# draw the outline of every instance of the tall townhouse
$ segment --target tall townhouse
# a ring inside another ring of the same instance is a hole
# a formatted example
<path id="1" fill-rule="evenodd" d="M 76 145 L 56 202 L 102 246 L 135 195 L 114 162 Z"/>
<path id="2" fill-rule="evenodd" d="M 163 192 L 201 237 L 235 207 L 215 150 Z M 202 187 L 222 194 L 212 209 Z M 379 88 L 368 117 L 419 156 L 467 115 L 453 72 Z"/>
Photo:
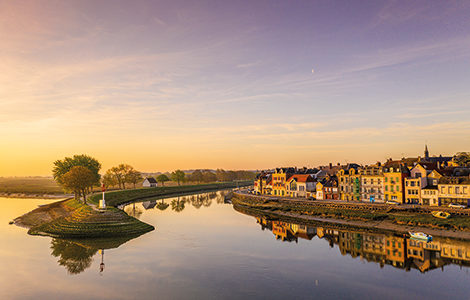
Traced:
<path id="1" fill-rule="evenodd" d="M 385 199 L 384 194 L 384 179 L 383 170 L 381 165 L 382 164 L 378 163 L 374 165 L 366 166 L 360 170 L 361 178 L 361 200 L 364 202 L 370 202 L 372 203 L 377 202 L 381 202 L 383 203 Z"/>
<path id="2" fill-rule="evenodd" d="M 439 179 L 438 187 L 438 191 L 439 203 L 442 205 L 447 205 L 451 203 L 464 205 L 465 206 L 470 206 L 470 180 L 469 176 L 451 177 L 444 176 Z"/>
<path id="3" fill-rule="evenodd" d="M 272 175 L 272 195 L 279 196 L 287 196 L 286 183 L 287 179 L 292 176 L 295 172 L 295 168 L 276 168 L 273 174 Z"/>
<path id="4" fill-rule="evenodd" d="M 404 178 L 409 177 L 410 173 L 409 169 L 405 165 L 399 161 L 392 161 L 390 160 L 385 163 L 383 170 L 385 190 L 384 188 L 385 201 L 396 201 L 400 203 L 404 203 Z"/>
<path id="5" fill-rule="evenodd" d="M 339 195 L 339 200 L 352 201 L 361 201 L 361 183 L 360 166 L 356 164 L 348 164 L 339 170 L 336 175 L 337 175 Z"/>
<path id="6" fill-rule="evenodd" d="M 335 176 L 330 176 L 332 177 L 327 177 L 325 182 L 323 185 L 323 196 L 325 200 L 338 200 L 339 198 L 337 177 Z"/>

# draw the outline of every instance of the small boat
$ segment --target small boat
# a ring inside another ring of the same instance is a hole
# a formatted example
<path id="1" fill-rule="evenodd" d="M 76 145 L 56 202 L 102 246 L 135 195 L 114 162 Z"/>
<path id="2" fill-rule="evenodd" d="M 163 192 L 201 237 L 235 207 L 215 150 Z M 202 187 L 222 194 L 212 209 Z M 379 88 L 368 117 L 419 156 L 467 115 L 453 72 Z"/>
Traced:
<path id="1" fill-rule="evenodd" d="M 434 211 L 430 213 L 435 217 L 444 219 L 448 219 L 451 215 L 451 214 L 446 212 L 440 211 Z"/>
<path id="2" fill-rule="evenodd" d="M 412 232 L 410 231 L 409 233 L 412 239 L 428 242 L 432 241 L 432 236 L 424 233 L 422 232 Z"/>

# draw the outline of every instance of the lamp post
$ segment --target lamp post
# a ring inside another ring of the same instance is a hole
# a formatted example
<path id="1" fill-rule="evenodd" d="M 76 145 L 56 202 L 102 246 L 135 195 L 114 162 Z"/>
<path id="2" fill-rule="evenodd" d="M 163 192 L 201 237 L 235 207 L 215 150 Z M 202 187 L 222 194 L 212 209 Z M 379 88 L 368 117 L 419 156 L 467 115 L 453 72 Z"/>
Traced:
<path id="1" fill-rule="evenodd" d="M 105 194 L 106 188 L 104 184 L 102 186 L 102 198 L 99 202 L 99 208 L 101 209 L 105 209 L 106 207 L 105 198 Z"/>

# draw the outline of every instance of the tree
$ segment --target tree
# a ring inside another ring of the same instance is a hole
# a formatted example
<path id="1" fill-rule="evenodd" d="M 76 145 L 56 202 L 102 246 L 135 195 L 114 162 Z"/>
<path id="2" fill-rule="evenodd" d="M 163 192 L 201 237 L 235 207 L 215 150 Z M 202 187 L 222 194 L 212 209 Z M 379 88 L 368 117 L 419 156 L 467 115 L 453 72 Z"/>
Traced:
<path id="1" fill-rule="evenodd" d="M 86 205 L 86 196 L 88 188 L 94 184 L 95 177 L 92 171 L 85 167 L 81 166 L 74 166 L 66 173 L 61 177 L 62 184 L 65 188 L 74 192 L 76 200 L 81 194 Z"/>
<path id="2" fill-rule="evenodd" d="M 94 158 L 90 156 L 82 154 L 83 155 L 75 155 L 72 157 L 66 157 L 62 160 L 56 160 L 54 163 L 53 171 L 52 169 L 54 179 L 60 184 L 62 184 L 62 179 L 65 174 L 70 171 L 72 167 L 76 166 L 80 166 L 88 168 L 92 172 L 93 176 L 93 182 L 90 186 L 90 190 L 92 186 L 100 186 L 100 176 L 99 171 L 101 168 L 101 164 Z"/>
<path id="3" fill-rule="evenodd" d="M 177 170 L 173 172 L 172 171 L 171 176 L 173 181 L 176 181 L 180 186 L 180 183 L 184 181 L 185 177 L 185 173 L 184 172 L 180 170 Z"/>
<path id="4" fill-rule="evenodd" d="M 128 182 L 130 172 L 133 172 L 134 168 L 131 166 L 127 164 L 121 164 L 108 170 L 114 177 L 114 178 L 118 185 L 120 189 L 125 189 L 125 183 Z"/>
<path id="5" fill-rule="evenodd" d="M 125 175 L 125 181 L 129 183 L 133 184 L 135 190 L 137 182 L 141 181 L 143 178 L 142 179 L 142 174 L 138 171 L 131 167 L 131 169 L 129 169 Z"/>
<path id="6" fill-rule="evenodd" d="M 162 184 L 163 187 L 164 185 L 164 183 L 168 181 L 170 181 L 170 180 L 167 175 L 163 174 L 159 174 L 161 175 L 157 176 L 156 180 Z"/>
<path id="7" fill-rule="evenodd" d="M 458 152 L 454 157 L 454 161 L 460 166 L 470 166 L 470 152 Z"/>
<path id="8" fill-rule="evenodd" d="M 202 182 L 203 180 L 203 174 L 201 170 L 194 170 L 189 177 L 189 180 L 193 182 Z"/>
<path id="9" fill-rule="evenodd" d="M 207 183 L 210 182 L 215 182 L 217 179 L 216 174 L 208 170 L 207 170 L 202 173 L 202 181 Z"/>
<path id="10" fill-rule="evenodd" d="M 118 183 L 114 175 L 111 171 L 112 170 L 108 170 L 105 174 L 102 179 L 102 181 L 106 188 L 107 187 L 111 187 L 117 185 Z"/>

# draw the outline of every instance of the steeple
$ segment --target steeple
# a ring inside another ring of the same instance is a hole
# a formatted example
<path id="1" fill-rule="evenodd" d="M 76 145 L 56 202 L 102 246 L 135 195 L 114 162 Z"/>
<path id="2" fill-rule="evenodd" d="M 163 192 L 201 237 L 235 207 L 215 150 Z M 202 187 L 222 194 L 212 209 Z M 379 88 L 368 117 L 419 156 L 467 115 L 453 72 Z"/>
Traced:
<path id="1" fill-rule="evenodd" d="M 425 160 L 428 160 L 429 158 L 429 153 L 428 148 L 426 143 L 425 146 L 425 151 L 424 152 Z"/>

